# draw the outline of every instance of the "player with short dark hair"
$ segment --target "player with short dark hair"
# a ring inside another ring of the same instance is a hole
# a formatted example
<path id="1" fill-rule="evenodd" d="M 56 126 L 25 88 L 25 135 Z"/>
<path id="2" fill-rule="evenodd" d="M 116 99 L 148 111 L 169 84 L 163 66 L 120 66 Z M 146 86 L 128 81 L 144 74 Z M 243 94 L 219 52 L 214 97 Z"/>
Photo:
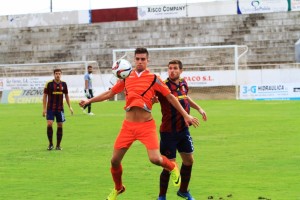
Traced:
<path id="1" fill-rule="evenodd" d="M 162 121 L 160 128 L 160 153 L 176 163 L 176 151 L 178 150 L 182 159 L 182 163 L 180 171 L 181 177 L 181 183 L 180 188 L 177 193 L 178 196 L 188 200 L 194 200 L 188 189 L 188 186 L 190 181 L 193 162 L 194 161 L 193 154 L 194 149 L 193 144 L 192 137 L 190 136 L 189 127 L 187 126 L 183 117 L 164 96 L 159 93 L 156 94 L 161 105 Z M 181 60 L 171 60 L 168 64 L 168 77 L 165 82 L 173 95 L 177 98 L 184 110 L 188 113 L 190 113 L 190 107 L 194 108 L 201 114 L 204 121 L 206 121 L 207 117 L 205 111 L 188 96 L 189 89 L 186 81 L 182 78 L 180 76 L 183 70 L 183 66 Z M 160 190 L 158 200 L 166 200 L 166 195 L 170 176 L 167 170 L 163 169 L 160 176 Z"/>
<path id="2" fill-rule="evenodd" d="M 85 96 L 89 99 L 94 97 L 93 92 L 93 88 L 92 83 L 93 75 L 92 77 L 93 68 L 92 66 L 88 66 L 87 69 L 87 71 L 84 76 L 85 88 L 84 86 Z M 83 107 L 83 111 L 86 112 L 85 109 L 88 108 L 88 110 L 87 114 L 89 115 L 93 115 L 95 114 L 91 112 L 91 104 L 88 104 Z"/>
<path id="3" fill-rule="evenodd" d="M 113 155 L 111 161 L 111 172 L 113 180 L 115 184 L 114 188 L 107 198 L 107 200 L 116 200 L 118 195 L 124 192 L 125 188 L 122 181 L 122 175 L 123 171 L 121 162 L 124 156 L 134 141 L 138 140 L 146 146 L 149 159 L 153 164 L 164 167 L 171 175 L 174 186 L 180 185 L 180 178 L 179 171 L 175 164 L 159 153 L 159 145 L 155 122 L 151 114 L 152 104 L 151 100 L 156 91 L 167 97 L 166 98 L 184 117 L 186 123 L 198 126 L 198 119 L 191 116 L 181 107 L 177 99 L 173 96 L 168 88 L 159 77 L 149 71 L 147 67 L 149 61 L 147 48 L 136 48 L 134 56 L 135 64 L 135 68 L 126 79 L 119 79 L 117 83 L 109 90 L 91 99 L 83 100 L 80 103 L 80 107 L 90 103 L 103 101 L 111 98 L 116 94 L 125 91 L 126 103 L 125 107 L 126 115 L 121 129 L 114 145 Z"/>
<path id="4" fill-rule="evenodd" d="M 62 140 L 63 132 L 63 122 L 65 121 L 63 101 L 63 97 L 65 94 L 65 98 L 70 110 L 71 114 L 73 114 L 73 110 L 70 104 L 70 99 L 69 99 L 67 83 L 61 80 L 61 77 L 62 73 L 61 69 L 55 69 L 53 73 L 54 73 L 54 79 L 50 81 L 47 82 L 44 89 L 43 102 L 43 117 L 47 116 L 46 117 L 47 121 L 47 136 L 49 141 L 49 145 L 47 149 L 48 150 L 52 150 L 54 146 L 53 145 L 53 127 L 52 127 L 54 119 L 56 119 L 57 125 L 57 137 L 56 150 L 62 150 L 60 144 Z"/>

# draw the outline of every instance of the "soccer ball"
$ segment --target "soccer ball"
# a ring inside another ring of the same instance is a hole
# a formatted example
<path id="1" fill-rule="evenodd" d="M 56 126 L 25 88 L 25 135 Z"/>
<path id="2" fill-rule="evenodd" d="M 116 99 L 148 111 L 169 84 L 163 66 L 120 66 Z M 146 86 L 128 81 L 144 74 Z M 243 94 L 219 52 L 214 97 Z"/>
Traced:
<path id="1" fill-rule="evenodd" d="M 132 66 L 130 62 L 124 59 L 120 59 L 118 60 L 113 64 L 112 68 L 112 72 L 116 77 L 120 79 L 124 79 L 128 77 L 132 70 Z"/>

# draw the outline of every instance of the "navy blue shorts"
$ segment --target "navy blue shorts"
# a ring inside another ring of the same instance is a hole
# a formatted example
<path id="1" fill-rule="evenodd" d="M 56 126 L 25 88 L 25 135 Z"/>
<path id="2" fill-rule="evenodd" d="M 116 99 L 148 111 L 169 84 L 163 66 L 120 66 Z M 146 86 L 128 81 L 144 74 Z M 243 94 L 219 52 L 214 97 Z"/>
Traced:
<path id="1" fill-rule="evenodd" d="M 176 151 L 178 150 L 179 153 L 192 153 L 194 150 L 193 141 L 188 128 L 186 128 L 182 131 L 177 133 L 169 133 L 161 132 L 160 135 L 161 140 L 160 141 L 160 153 L 170 159 L 175 159 L 176 157 Z"/>
<path id="2" fill-rule="evenodd" d="M 65 121 L 64 111 L 57 111 L 47 110 L 47 115 L 46 119 L 49 120 L 55 121 L 54 120 L 55 117 L 57 123 L 61 122 L 65 122 L 66 120 Z"/>

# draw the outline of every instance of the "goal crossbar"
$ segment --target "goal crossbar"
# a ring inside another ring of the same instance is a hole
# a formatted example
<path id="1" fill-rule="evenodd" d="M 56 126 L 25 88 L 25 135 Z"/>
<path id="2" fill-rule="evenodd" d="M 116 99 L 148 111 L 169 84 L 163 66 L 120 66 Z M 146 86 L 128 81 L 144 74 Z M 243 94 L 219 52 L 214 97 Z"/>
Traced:
<path id="1" fill-rule="evenodd" d="M 248 46 L 244 45 L 223 45 L 221 46 L 203 46 L 183 47 L 172 47 L 152 48 L 148 48 L 146 49 L 150 52 L 157 51 L 188 51 L 206 49 L 233 49 L 234 53 L 233 64 L 234 62 L 235 80 L 235 93 L 236 99 L 239 99 L 239 94 L 238 79 L 239 61 L 248 51 Z M 117 58 L 117 53 L 124 53 L 126 54 L 121 57 L 125 57 L 127 52 L 133 52 L 136 50 L 131 48 L 129 49 L 113 49 L 113 62 L 121 58 Z M 243 50 L 239 52 L 239 49 Z"/>

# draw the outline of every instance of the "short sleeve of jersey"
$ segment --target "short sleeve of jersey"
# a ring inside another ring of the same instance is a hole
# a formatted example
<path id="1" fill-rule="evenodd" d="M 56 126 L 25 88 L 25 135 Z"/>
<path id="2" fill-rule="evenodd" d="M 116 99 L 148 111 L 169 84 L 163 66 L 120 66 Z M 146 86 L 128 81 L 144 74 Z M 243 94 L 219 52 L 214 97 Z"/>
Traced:
<path id="1" fill-rule="evenodd" d="M 64 94 L 68 94 L 68 90 L 67 83 L 66 82 L 62 82 L 64 83 L 63 86 L 64 84 L 63 88 L 63 92 Z"/>
<path id="2" fill-rule="evenodd" d="M 84 76 L 84 80 L 89 80 L 89 79 L 87 72 Z"/>
<path id="3" fill-rule="evenodd" d="M 48 86 L 49 82 L 48 81 L 45 85 L 44 90 L 44 94 L 48 94 Z"/>
<path id="4" fill-rule="evenodd" d="M 115 85 L 111 88 L 112 91 L 117 94 L 123 91 L 125 86 L 125 84 L 124 80 L 120 79 L 119 79 Z"/>
<path id="5" fill-rule="evenodd" d="M 168 87 L 162 80 L 159 76 L 157 76 L 156 83 L 154 85 L 154 89 L 158 92 L 162 94 L 164 96 L 166 96 L 171 93 L 170 89 Z"/>
<path id="6" fill-rule="evenodd" d="M 183 79 L 183 82 L 185 86 L 186 92 L 186 94 L 188 94 L 189 88 L 187 83 L 186 80 Z"/>

